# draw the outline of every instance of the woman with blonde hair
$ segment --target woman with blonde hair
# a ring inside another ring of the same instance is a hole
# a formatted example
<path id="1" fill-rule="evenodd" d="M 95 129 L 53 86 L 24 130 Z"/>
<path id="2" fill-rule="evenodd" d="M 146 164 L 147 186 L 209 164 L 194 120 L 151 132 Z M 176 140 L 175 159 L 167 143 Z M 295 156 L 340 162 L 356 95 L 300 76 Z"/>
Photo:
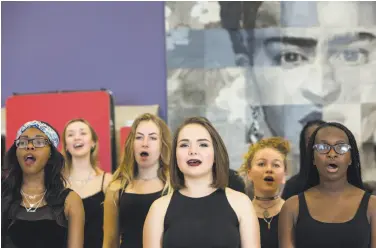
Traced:
<path id="1" fill-rule="evenodd" d="M 158 198 L 168 189 L 168 165 L 170 161 L 171 147 L 171 134 L 169 128 L 163 120 L 152 114 L 147 113 L 140 116 L 134 121 L 129 135 L 125 143 L 123 157 L 118 168 L 114 173 L 113 180 L 106 193 L 104 208 L 104 237 L 103 248 L 129 247 L 136 248 L 142 248 L 142 234 L 144 222 L 149 209 L 152 203 Z"/>
<path id="2" fill-rule="evenodd" d="M 278 217 L 284 202 L 280 195 L 281 186 L 285 183 L 285 178 L 287 167 L 287 157 L 290 151 L 290 147 L 289 142 L 280 137 L 270 137 L 272 138 L 263 139 L 250 146 L 248 151 L 245 156 L 245 160 L 238 172 L 245 177 L 247 185 L 251 184 L 254 196 L 252 201 L 259 221 L 261 238 L 261 247 L 266 248 L 278 248 Z"/>
<path id="3" fill-rule="evenodd" d="M 63 132 L 63 148 L 62 153 L 65 158 L 65 169 L 64 173 L 67 179 L 68 187 L 72 189 L 79 194 L 83 201 L 85 213 L 85 225 L 84 248 L 101 248 L 103 243 L 103 203 L 105 195 L 105 191 L 112 178 L 111 174 L 106 173 L 99 168 L 98 163 L 98 135 L 87 120 L 79 118 L 70 120 L 66 125 Z"/>

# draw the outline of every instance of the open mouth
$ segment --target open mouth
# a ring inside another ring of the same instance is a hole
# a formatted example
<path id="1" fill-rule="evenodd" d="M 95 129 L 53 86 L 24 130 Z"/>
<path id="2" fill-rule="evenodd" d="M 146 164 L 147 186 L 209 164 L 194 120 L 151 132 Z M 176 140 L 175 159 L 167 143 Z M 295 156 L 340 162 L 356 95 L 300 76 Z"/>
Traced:
<path id="1" fill-rule="evenodd" d="M 80 148 L 84 146 L 84 144 L 82 143 L 76 143 L 76 145 L 75 143 L 73 147 L 76 148 Z"/>
<path id="2" fill-rule="evenodd" d="M 29 154 L 25 156 L 24 160 L 26 165 L 31 165 L 35 163 L 36 159 L 33 155 Z"/>
<path id="3" fill-rule="evenodd" d="M 327 167 L 327 171 L 333 173 L 338 171 L 339 169 L 338 165 L 332 163 L 331 165 L 330 163 Z"/>
<path id="4" fill-rule="evenodd" d="M 264 179 L 265 182 L 274 182 L 274 178 L 270 176 L 266 176 Z"/>
<path id="5" fill-rule="evenodd" d="M 141 157 L 145 158 L 149 156 L 149 153 L 144 151 L 145 152 L 141 152 L 140 155 Z"/>
<path id="6" fill-rule="evenodd" d="M 187 163 L 189 166 L 198 166 L 203 162 L 201 160 L 195 159 L 190 159 L 192 160 L 188 160 Z"/>

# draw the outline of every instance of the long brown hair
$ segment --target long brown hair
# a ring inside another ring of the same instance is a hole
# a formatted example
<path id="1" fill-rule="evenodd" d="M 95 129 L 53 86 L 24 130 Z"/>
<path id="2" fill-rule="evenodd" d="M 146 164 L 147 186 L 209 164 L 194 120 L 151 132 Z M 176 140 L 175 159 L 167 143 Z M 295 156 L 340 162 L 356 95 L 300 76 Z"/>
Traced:
<path id="1" fill-rule="evenodd" d="M 164 182 L 165 186 L 164 192 L 168 188 L 169 182 L 169 175 L 168 168 L 170 160 L 171 154 L 171 134 L 170 130 L 165 122 L 160 118 L 154 115 L 149 113 L 145 113 L 135 119 L 132 125 L 131 130 L 125 142 L 124 148 L 121 161 L 118 168 L 116 170 L 113 175 L 113 181 L 120 180 L 122 190 L 125 190 L 125 187 L 129 184 L 131 184 L 138 173 L 138 169 L 134 153 L 134 142 L 136 134 L 136 130 L 139 124 L 144 121 L 151 121 L 156 124 L 160 131 L 161 152 L 160 153 L 160 166 L 158 172 L 158 176 L 160 180 Z"/>
<path id="2" fill-rule="evenodd" d="M 61 152 L 65 158 L 65 173 L 69 173 L 72 167 L 72 155 L 67 151 L 66 146 L 66 132 L 69 125 L 76 122 L 81 122 L 85 124 L 89 127 L 91 134 L 92 139 L 95 144 L 94 148 L 91 149 L 90 156 L 90 163 L 95 171 L 99 174 L 99 168 L 98 170 L 99 162 L 98 155 L 99 147 L 98 140 L 98 136 L 94 129 L 93 128 L 87 120 L 81 118 L 77 118 L 69 121 L 65 126 L 62 136 L 62 152 Z"/>

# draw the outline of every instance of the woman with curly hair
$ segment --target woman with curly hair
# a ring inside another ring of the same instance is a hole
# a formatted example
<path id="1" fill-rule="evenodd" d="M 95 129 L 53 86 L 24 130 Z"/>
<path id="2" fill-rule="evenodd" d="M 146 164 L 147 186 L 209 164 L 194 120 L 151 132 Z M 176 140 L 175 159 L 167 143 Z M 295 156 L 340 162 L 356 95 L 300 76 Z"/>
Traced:
<path id="1" fill-rule="evenodd" d="M 250 146 L 248 152 L 245 156 L 245 160 L 238 172 L 246 178 L 246 183 L 251 185 L 254 193 L 253 204 L 259 221 L 261 238 L 261 247 L 266 248 L 278 248 L 278 217 L 284 202 L 280 195 L 281 186 L 285 183 L 285 179 L 288 161 L 287 157 L 290 151 L 290 143 L 281 137 L 270 137 L 272 138 L 263 139 Z"/>

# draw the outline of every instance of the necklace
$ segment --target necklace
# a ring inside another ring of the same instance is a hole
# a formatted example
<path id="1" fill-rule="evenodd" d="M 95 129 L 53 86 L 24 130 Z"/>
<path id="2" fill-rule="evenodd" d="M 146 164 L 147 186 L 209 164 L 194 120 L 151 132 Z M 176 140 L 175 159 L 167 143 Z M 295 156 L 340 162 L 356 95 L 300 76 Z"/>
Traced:
<path id="1" fill-rule="evenodd" d="M 21 193 L 24 197 L 23 202 L 24 207 L 27 212 L 36 212 L 36 211 L 39 207 L 42 202 L 43 202 L 45 195 L 47 191 L 46 189 L 42 195 L 42 198 L 36 202 L 35 203 L 31 203 L 28 199 L 27 194 L 26 196 L 22 190 L 21 189 Z M 25 203 L 27 202 L 29 206 L 30 207 L 26 207 L 27 204 Z M 26 199 L 26 202 L 25 201 Z"/>
<path id="2" fill-rule="evenodd" d="M 269 222 L 265 217 L 263 218 L 264 220 L 268 225 L 268 230 L 270 230 L 272 219 L 273 221 L 274 216 L 272 217 L 271 218 Z"/>
<path id="3" fill-rule="evenodd" d="M 263 213 L 264 220 L 266 218 L 268 218 L 270 217 L 270 214 L 268 210 L 269 209 L 275 206 L 280 202 L 278 200 L 278 202 L 266 208 L 263 207 L 258 204 L 255 204 L 264 210 Z"/>
<path id="4" fill-rule="evenodd" d="M 146 178 L 138 178 L 138 180 L 147 181 L 148 181 L 158 178 L 158 176 L 154 176 L 156 177 Z"/>
<path id="5" fill-rule="evenodd" d="M 26 193 L 21 189 L 21 194 L 27 198 L 34 200 L 37 196 L 41 196 L 45 194 L 47 192 L 45 191 L 39 194 L 31 195 L 30 195 Z"/>
<path id="6" fill-rule="evenodd" d="M 82 187 L 86 185 L 91 179 L 93 179 L 92 175 L 92 171 L 90 171 L 87 178 L 85 179 L 78 179 L 80 180 L 75 179 L 71 176 L 69 176 L 69 180 L 70 182 L 74 182 L 80 187 Z"/>
<path id="7" fill-rule="evenodd" d="M 280 196 L 278 195 L 270 197 L 261 197 L 257 196 L 253 197 L 257 200 L 262 201 L 270 201 L 278 199 Z"/>

